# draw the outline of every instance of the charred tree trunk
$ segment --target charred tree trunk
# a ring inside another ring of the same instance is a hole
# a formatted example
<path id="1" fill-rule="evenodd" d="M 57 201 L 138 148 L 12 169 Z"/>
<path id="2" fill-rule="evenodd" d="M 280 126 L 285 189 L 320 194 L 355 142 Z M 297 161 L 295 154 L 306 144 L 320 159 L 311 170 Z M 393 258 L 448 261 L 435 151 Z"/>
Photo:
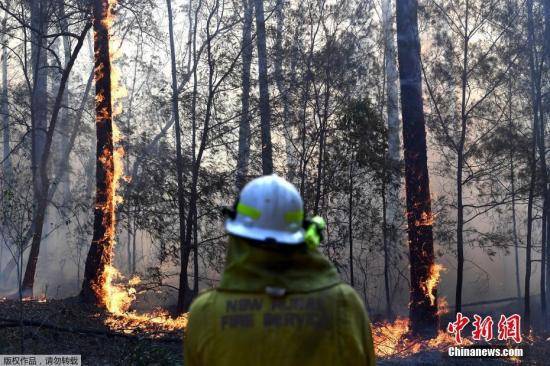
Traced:
<path id="1" fill-rule="evenodd" d="M 243 0 L 244 10 L 244 20 L 242 36 L 242 88 L 241 105 L 242 111 L 239 129 L 239 142 L 236 178 L 236 187 L 238 190 L 242 189 L 246 181 L 248 174 L 248 169 L 250 154 L 250 81 L 252 54 L 253 53 L 252 40 L 253 4 L 251 0 Z"/>
<path id="2" fill-rule="evenodd" d="M 259 84 L 260 97 L 259 102 L 261 126 L 262 175 L 268 175 L 273 173 L 272 143 L 271 139 L 270 104 L 269 97 L 268 72 L 266 38 L 265 20 L 264 13 L 263 0 L 255 0 L 256 31 L 257 35 L 258 62 Z"/>
<path id="3" fill-rule="evenodd" d="M 418 5 L 416 0 L 399 0 L 397 4 L 397 38 L 403 126 L 403 132 L 408 232 L 409 239 L 411 288 L 410 293 L 410 327 L 412 334 L 427 337 L 431 337 L 437 334 L 438 323 L 436 290 L 434 290 L 435 301 L 432 303 L 430 296 L 425 290 L 425 284 L 430 276 L 431 270 L 434 265 L 434 256 L 431 206 L 428 169 L 425 125 L 423 107 L 421 77 L 420 44 L 418 30 L 417 11 Z"/>
<path id="4" fill-rule="evenodd" d="M 102 287 L 105 281 L 106 267 L 111 263 L 113 251 L 115 223 L 114 182 L 114 156 L 112 110 L 111 89 L 111 67 L 109 47 L 109 31 L 106 19 L 109 14 L 109 7 L 108 0 L 95 0 L 93 4 L 94 22 L 93 20 L 94 38 L 96 97 L 96 135 L 97 139 L 96 152 L 96 194 L 94 208 L 94 218 L 93 237 L 86 261 L 81 296 L 84 301 L 89 303 L 102 304 L 104 296 Z"/>

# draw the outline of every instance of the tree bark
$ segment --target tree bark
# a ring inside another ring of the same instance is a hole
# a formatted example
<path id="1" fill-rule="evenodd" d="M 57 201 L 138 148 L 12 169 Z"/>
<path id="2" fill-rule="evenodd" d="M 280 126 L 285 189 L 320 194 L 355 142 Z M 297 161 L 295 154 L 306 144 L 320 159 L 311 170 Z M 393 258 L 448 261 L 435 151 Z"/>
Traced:
<path id="1" fill-rule="evenodd" d="M 70 102 L 68 82 L 64 90 L 62 104 L 62 110 L 60 116 L 60 135 L 62 136 L 60 146 L 61 157 L 68 148 L 69 139 L 66 138 L 69 128 L 69 104 Z M 64 206 L 71 201 L 70 182 L 70 160 L 67 160 L 64 164 L 67 168 L 61 172 L 60 182 L 62 189 L 61 193 L 62 197 L 62 205 Z M 62 36 L 64 60 L 64 68 L 66 68 L 69 62 L 71 57 L 70 40 L 68 35 Z M 60 1 L 60 25 L 61 31 L 65 33 L 69 32 L 68 20 L 65 11 L 64 1 Z"/>
<path id="2" fill-rule="evenodd" d="M 514 248 L 515 270 L 516 293 L 518 299 L 521 298 L 520 276 L 519 261 L 519 255 L 518 251 L 519 247 L 519 243 L 517 230 L 516 201 L 515 176 L 514 156 L 515 154 L 514 144 L 512 142 L 510 152 L 510 171 L 511 193 L 512 219 L 512 231 Z M 508 109 L 509 129 L 510 139 L 512 139 L 513 133 L 512 101 L 512 83 L 510 78 L 509 82 L 508 95 Z"/>
<path id="3" fill-rule="evenodd" d="M 355 286 L 354 271 L 354 251 L 353 244 L 354 246 L 353 237 L 353 191 L 354 187 L 353 176 L 353 160 L 350 160 L 349 165 L 349 184 L 348 207 L 348 221 L 349 255 L 350 279 L 350 284 L 353 288 Z"/>
<path id="4" fill-rule="evenodd" d="M 391 304 L 390 283 L 389 273 L 390 269 L 390 259 L 388 230 L 387 213 L 386 186 L 385 180 L 383 180 L 382 185 L 382 228 L 383 240 L 384 262 L 384 285 L 386 308 L 386 315 L 387 319 L 391 319 L 393 315 L 392 314 Z"/>
<path id="5" fill-rule="evenodd" d="M 242 36 L 242 73 L 241 118 L 239 128 L 239 141 L 236 178 L 236 189 L 241 190 L 245 184 L 248 173 L 248 169 L 250 154 L 250 100 L 250 73 L 253 49 L 252 40 L 253 4 L 251 0 L 243 0 L 244 12 L 244 20 Z"/>
<path id="6" fill-rule="evenodd" d="M 47 90 L 48 75 L 47 66 L 47 54 L 44 45 L 44 38 L 47 32 L 47 5 L 44 1 L 31 0 L 31 52 L 32 78 L 31 105 L 31 157 L 33 180 L 34 201 L 38 202 L 43 200 L 44 192 L 42 192 L 43 184 L 40 172 L 40 162 L 43 155 L 46 137 L 47 121 L 47 101 L 48 97 Z M 24 297 L 28 296 L 32 296 L 32 289 L 38 256 L 40 243 L 33 240 L 25 272 L 23 287 Z M 34 228 L 33 237 L 43 230 L 38 227 L 40 219 L 39 205 L 35 205 L 33 215 Z"/>
<path id="7" fill-rule="evenodd" d="M 397 40 L 403 126 L 403 137 L 404 147 L 408 234 L 409 238 L 411 288 L 410 293 L 410 327 L 412 334 L 427 337 L 436 336 L 438 326 L 437 303 L 437 294 L 435 288 L 432 294 L 436 298 L 433 303 L 424 289 L 424 285 L 429 278 L 434 262 L 431 202 L 430 195 L 425 126 L 423 107 L 421 76 L 420 45 L 418 30 L 417 10 L 418 5 L 416 0 L 399 0 L 397 4 Z"/>
<path id="8" fill-rule="evenodd" d="M 296 152 L 294 146 L 294 133 L 295 129 L 294 122 L 291 115 L 291 105 L 289 93 L 293 86 L 292 80 L 288 85 L 284 79 L 283 66 L 284 56 L 283 43 L 284 21 L 284 16 L 285 0 L 278 0 L 275 11 L 276 17 L 275 51 L 274 62 L 274 77 L 278 91 L 280 96 L 283 109 L 282 123 L 285 141 L 287 179 L 291 182 L 294 180 L 297 166 L 296 157 Z M 291 73 L 295 72 L 292 69 L 295 64 L 294 60 L 291 60 Z"/>
<path id="9" fill-rule="evenodd" d="M 401 157 L 400 153 L 401 149 L 400 128 L 398 100 L 398 72 L 396 62 L 396 57 L 393 21 L 392 0 L 383 0 L 382 5 L 382 12 L 385 46 L 385 66 L 387 97 L 388 151 L 388 158 L 391 169 L 390 179 L 388 183 L 387 196 L 387 217 L 388 251 L 399 246 L 399 222 L 401 218 L 400 199 L 399 195 L 400 191 L 401 181 L 400 169 Z"/>
<path id="10" fill-rule="evenodd" d="M 178 189 L 178 206 L 179 228 L 179 234 L 180 246 L 183 246 L 185 242 L 185 210 L 183 176 L 183 160 L 181 146 L 181 132 L 178 103 L 178 90 L 176 70 L 176 60 L 173 27 L 173 17 L 171 4 L 171 0 L 166 0 L 168 15 L 170 46 L 172 85 L 172 113 L 175 120 L 176 152 L 177 181 Z"/>
<path id="11" fill-rule="evenodd" d="M 50 188 L 47 169 L 50 156 L 54 133 L 55 132 L 63 96 L 63 91 L 70 75 L 72 68 L 81 49 L 87 33 L 91 26 L 90 22 L 87 22 L 78 38 L 67 67 L 64 69 L 55 101 L 52 109 L 52 113 L 49 124 L 47 127 L 43 149 L 43 153 L 38 164 L 39 169 L 37 173 L 39 176 L 40 187 L 37 188 L 40 193 L 36 202 L 36 208 L 33 220 L 34 231 L 33 230 L 31 247 L 22 286 L 25 297 L 33 295 L 33 291 L 34 281 L 42 236 L 42 230 L 50 195 Z"/>
<path id="12" fill-rule="evenodd" d="M 12 166 L 10 154 L 10 136 L 9 113 L 8 86 L 8 55 L 7 38 L 4 34 L 2 38 L 2 85 L 1 108 L 3 132 L 3 174 L 5 182 L 9 187 L 12 180 Z M 3 20 L 2 25 L 2 29 L 6 32 L 7 19 L 7 15 Z"/>
<path id="13" fill-rule="evenodd" d="M 536 171 L 537 167 L 536 160 L 536 155 L 539 120 L 540 102 L 540 88 L 537 88 L 537 80 L 539 76 L 535 63 L 535 39 L 533 19 L 533 0 L 527 0 L 526 4 L 527 8 L 527 25 L 528 33 L 529 65 L 531 76 L 531 83 L 530 88 L 533 119 L 532 127 L 532 141 L 530 155 L 530 180 L 528 200 L 527 221 L 526 256 L 525 260 L 526 262 L 524 292 L 524 329 L 528 332 L 531 328 L 530 290 L 531 270 L 532 262 L 531 255 L 532 249 L 533 209 L 536 179 Z"/>
<path id="14" fill-rule="evenodd" d="M 268 72 L 266 38 L 265 20 L 264 13 L 263 0 L 255 0 L 256 31 L 257 35 L 258 63 L 259 84 L 260 98 L 259 103 L 261 126 L 261 132 L 262 172 L 263 175 L 268 175 L 273 173 L 272 143 L 271 138 L 270 105 L 269 97 Z"/>
<path id="15" fill-rule="evenodd" d="M 86 261 L 81 296 L 83 301 L 100 305 L 104 305 L 104 294 L 103 285 L 105 281 L 105 270 L 111 262 L 113 254 L 115 223 L 114 180 L 114 152 L 111 89 L 111 65 L 109 47 L 109 30 L 105 20 L 109 10 L 108 0 L 94 0 L 93 5 L 94 19 L 93 23 L 94 33 L 94 41 L 96 93 L 96 135 L 97 139 L 96 152 L 96 194 L 94 208 L 94 216 L 93 237 Z"/>
<path id="16" fill-rule="evenodd" d="M 550 297 L 550 249 L 549 245 L 550 231 L 550 188 L 547 177 L 545 185 L 545 207 L 546 225 L 543 229 L 546 233 L 546 295 Z M 544 20 L 544 54 L 546 78 L 550 75 L 550 0 L 543 0 Z M 550 87 L 547 86 L 545 91 L 546 99 L 542 101 L 541 108 L 542 106 L 541 115 L 544 121 L 544 116 L 546 113 L 546 118 L 550 118 L 549 111 L 550 113 L 550 107 L 548 106 L 550 102 Z M 542 141 L 545 141 L 545 130 L 544 128 L 545 124 L 542 120 L 541 123 Z M 546 318 L 547 328 L 550 324 L 550 319 Z M 544 159 L 544 160 L 546 164 L 546 159 Z"/>
<path id="17" fill-rule="evenodd" d="M 467 93 L 469 54 L 469 1 L 466 0 L 463 42 L 463 52 L 461 82 L 461 119 L 460 138 L 457 148 L 457 162 L 456 181 L 455 181 L 457 192 L 457 224 L 456 228 L 457 246 L 457 278 L 455 298 L 455 313 L 461 312 L 464 263 L 464 215 L 463 192 L 463 179 L 464 149 L 467 130 L 467 124 L 468 118 L 466 109 L 467 107 Z"/>

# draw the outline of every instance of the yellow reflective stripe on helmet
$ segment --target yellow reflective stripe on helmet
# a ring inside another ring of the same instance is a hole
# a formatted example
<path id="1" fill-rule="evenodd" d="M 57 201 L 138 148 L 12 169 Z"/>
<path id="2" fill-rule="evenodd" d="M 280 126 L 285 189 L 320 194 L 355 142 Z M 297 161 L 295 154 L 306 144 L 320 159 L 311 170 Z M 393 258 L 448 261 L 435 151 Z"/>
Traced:
<path id="1" fill-rule="evenodd" d="M 286 222 L 290 223 L 295 222 L 299 222 L 303 221 L 303 218 L 304 214 L 302 210 L 297 210 L 299 211 L 292 211 L 285 213 L 284 218 Z"/>
<path id="2" fill-rule="evenodd" d="M 255 220 L 256 220 L 261 216 L 261 212 L 257 209 L 254 207 L 240 203 L 238 203 L 237 206 L 236 210 L 239 214 L 250 217 Z"/>

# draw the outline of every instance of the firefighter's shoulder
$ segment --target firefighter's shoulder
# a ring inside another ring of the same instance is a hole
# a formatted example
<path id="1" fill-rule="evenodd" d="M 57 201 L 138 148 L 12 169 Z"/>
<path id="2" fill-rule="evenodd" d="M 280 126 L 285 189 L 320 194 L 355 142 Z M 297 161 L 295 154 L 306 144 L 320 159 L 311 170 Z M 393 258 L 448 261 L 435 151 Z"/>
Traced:
<path id="1" fill-rule="evenodd" d="M 345 283 L 341 283 L 336 286 L 336 289 L 343 300 L 347 305 L 353 309 L 363 311 L 365 310 L 365 306 L 363 301 L 355 289 L 349 285 Z"/>
<path id="2" fill-rule="evenodd" d="M 201 290 L 199 294 L 193 301 L 190 308 L 190 311 L 198 311 L 206 307 L 212 302 L 214 297 L 216 293 L 216 288 L 207 288 L 209 289 L 205 289 Z"/>

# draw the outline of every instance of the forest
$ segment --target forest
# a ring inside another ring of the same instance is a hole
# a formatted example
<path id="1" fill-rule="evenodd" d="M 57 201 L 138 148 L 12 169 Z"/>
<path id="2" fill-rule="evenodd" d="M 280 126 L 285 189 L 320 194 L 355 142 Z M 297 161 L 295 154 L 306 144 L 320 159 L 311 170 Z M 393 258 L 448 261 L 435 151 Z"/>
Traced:
<path id="1" fill-rule="evenodd" d="M 520 314 L 525 358 L 482 359 L 483 364 L 545 364 L 550 336 L 550 183 L 547 164 L 550 148 L 550 0 L 0 0 L 1 85 L 0 90 L 1 147 L 0 188 L 0 354 L 81 354 L 83 364 L 127 365 L 182 364 L 181 344 L 190 305 L 201 291 L 218 286 L 224 266 L 228 240 L 221 208 L 232 205 L 246 182 L 262 175 L 277 174 L 295 185 L 303 198 L 305 213 L 323 217 L 327 224 L 320 250 L 336 267 L 341 278 L 359 293 L 371 319 L 378 364 L 468 364 L 444 356 L 456 339 L 447 326 L 460 314 L 493 316 Z M 470 344 L 477 344 L 467 333 L 462 333 Z"/>

